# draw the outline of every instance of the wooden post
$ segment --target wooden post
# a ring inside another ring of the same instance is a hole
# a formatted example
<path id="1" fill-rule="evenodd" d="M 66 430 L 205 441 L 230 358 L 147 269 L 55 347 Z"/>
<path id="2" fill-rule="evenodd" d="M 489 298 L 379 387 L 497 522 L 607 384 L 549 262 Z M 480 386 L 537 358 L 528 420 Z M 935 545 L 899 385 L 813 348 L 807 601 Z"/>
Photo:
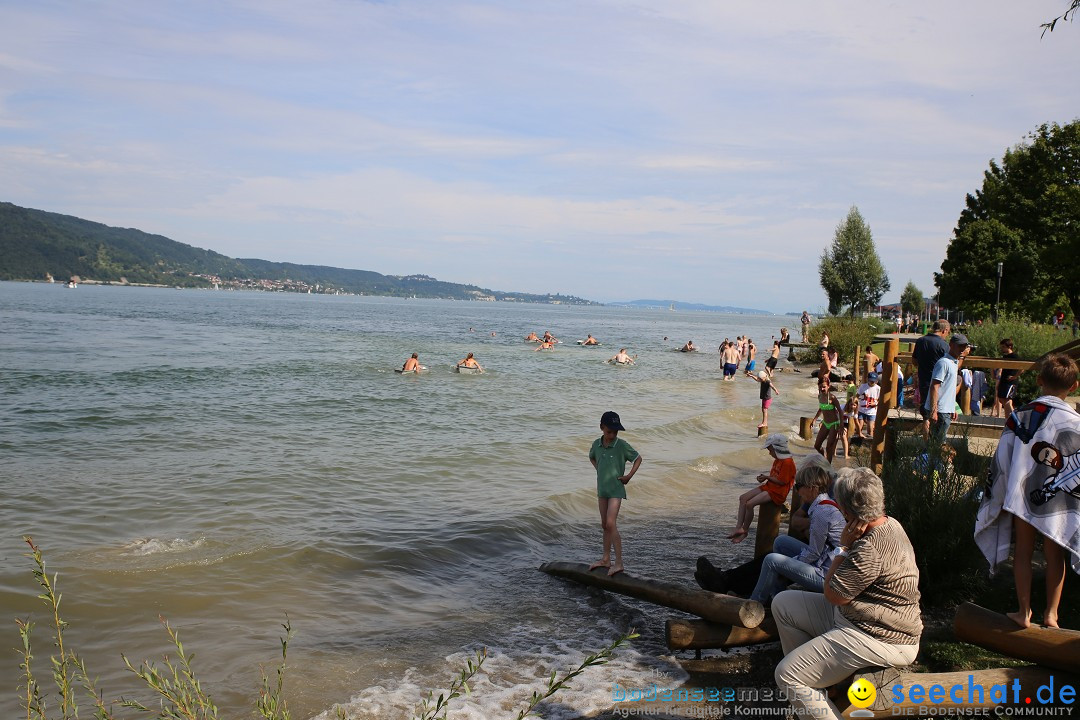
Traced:
<path id="1" fill-rule="evenodd" d="M 961 410 L 961 414 L 966 415 L 971 415 L 971 392 L 970 387 L 966 386 L 961 388 L 959 396 L 959 402 Z"/>
<path id="2" fill-rule="evenodd" d="M 768 501 L 759 506 L 754 556 L 756 558 L 763 557 L 772 551 L 774 542 L 779 533 L 781 514 L 781 508 L 771 501 Z"/>
<path id="3" fill-rule="evenodd" d="M 882 378 L 880 378 L 881 392 L 873 435 L 873 443 L 871 455 L 871 467 L 879 476 L 882 471 L 882 460 L 885 443 L 886 430 L 890 412 L 896 404 L 897 375 L 896 370 L 896 357 L 899 351 L 899 340 L 895 338 L 887 342 L 884 353 Z"/>
<path id="4" fill-rule="evenodd" d="M 623 572 L 609 577 L 604 567 L 591 571 L 585 563 L 549 562 L 541 566 L 540 570 L 548 574 L 643 600 L 667 607 L 690 613 L 714 622 L 752 628 L 761 624 L 765 617 L 764 607 L 756 601 L 742 599 L 676 584 L 635 577 Z"/>
<path id="5" fill-rule="evenodd" d="M 862 356 L 863 354 L 861 346 L 857 346 L 856 348 L 853 366 L 854 370 L 853 373 L 856 386 L 861 386 L 862 382 Z"/>
<path id="6" fill-rule="evenodd" d="M 812 419 L 807 417 L 800 417 L 800 437 L 805 440 L 809 440 L 812 439 Z"/>
<path id="7" fill-rule="evenodd" d="M 972 603 L 965 603 L 957 609 L 954 621 L 954 631 L 957 639 L 1016 658 L 1037 663 L 1043 666 L 1075 674 L 1080 673 L 1080 631 L 1054 628 L 1034 627 L 1023 629 L 1006 616 L 988 610 Z"/>

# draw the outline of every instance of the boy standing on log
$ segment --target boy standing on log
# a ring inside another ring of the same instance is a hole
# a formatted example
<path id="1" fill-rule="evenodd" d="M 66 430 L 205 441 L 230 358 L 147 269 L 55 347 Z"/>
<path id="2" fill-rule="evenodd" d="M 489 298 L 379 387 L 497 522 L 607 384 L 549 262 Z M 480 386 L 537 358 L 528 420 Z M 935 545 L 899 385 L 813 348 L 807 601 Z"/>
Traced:
<path id="1" fill-rule="evenodd" d="M 589 458 L 597 473 L 597 495 L 603 533 L 604 548 L 601 560 L 591 565 L 590 570 L 606 566 L 610 577 L 624 570 L 620 535 L 616 525 L 622 499 L 627 498 L 625 486 L 639 469 L 642 459 L 639 453 L 624 440 L 618 438 L 618 431 L 625 430 L 618 414 L 609 410 L 602 415 L 600 425 L 603 435 L 593 443 L 589 453 Z M 626 462 L 632 462 L 630 473 L 625 473 Z M 610 552 L 614 546 L 614 565 Z"/>
<path id="2" fill-rule="evenodd" d="M 992 568 L 1008 558 L 1011 536 L 1015 531 L 1014 574 L 1019 609 L 1006 615 L 1022 628 L 1030 627 L 1032 619 L 1031 604 L 1032 562 L 1035 545 L 1041 535 L 1045 563 L 1046 603 L 1041 625 L 1059 628 L 1058 611 L 1063 588 L 1067 556 L 1073 571 L 1080 573 L 1080 474 L 1080 415 L 1065 399 L 1077 389 L 1080 373 L 1075 362 L 1066 354 L 1050 354 L 1041 361 L 1037 381 L 1044 393 L 1036 400 L 1011 414 L 1002 433 L 976 520 L 975 539 Z"/>

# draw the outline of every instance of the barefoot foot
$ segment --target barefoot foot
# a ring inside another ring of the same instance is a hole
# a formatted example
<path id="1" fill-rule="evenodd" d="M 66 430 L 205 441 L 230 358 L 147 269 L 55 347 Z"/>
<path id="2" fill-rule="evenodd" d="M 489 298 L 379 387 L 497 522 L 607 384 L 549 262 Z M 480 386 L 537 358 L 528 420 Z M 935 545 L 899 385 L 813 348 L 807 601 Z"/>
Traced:
<path id="1" fill-rule="evenodd" d="M 736 544 L 741 542 L 747 537 L 748 531 L 741 529 L 736 529 L 735 531 L 727 536 L 729 540 Z"/>
<path id="2" fill-rule="evenodd" d="M 591 571 L 595 569 L 603 567 L 605 568 L 610 567 L 610 561 L 605 559 L 594 563 L 590 565 L 589 570 Z"/>
<path id="3" fill-rule="evenodd" d="M 617 563 L 609 569 L 607 574 L 609 577 L 617 574 L 618 573 L 624 572 L 624 568 L 621 563 Z"/>
<path id="4" fill-rule="evenodd" d="M 1031 624 L 1030 622 L 1031 618 L 1031 611 L 1029 610 L 1025 612 L 1017 610 L 1019 611 L 1007 613 L 1007 616 L 1022 628 L 1029 628 Z"/>
<path id="5" fill-rule="evenodd" d="M 1043 618 L 1042 627 L 1055 628 L 1059 628 L 1058 619 L 1056 614 L 1046 613 Z"/>

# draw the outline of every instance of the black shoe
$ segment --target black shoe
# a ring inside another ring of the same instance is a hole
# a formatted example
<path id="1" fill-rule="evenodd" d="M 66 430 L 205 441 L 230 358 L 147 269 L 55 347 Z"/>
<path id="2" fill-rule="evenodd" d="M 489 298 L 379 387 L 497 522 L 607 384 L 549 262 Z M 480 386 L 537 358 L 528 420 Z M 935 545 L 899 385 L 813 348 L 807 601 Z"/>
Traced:
<path id="1" fill-rule="evenodd" d="M 724 573 L 718 570 L 710 563 L 706 557 L 703 556 L 698 558 L 696 565 L 697 569 L 694 575 L 695 580 L 702 589 L 719 593 L 723 593 L 727 591 L 727 584 L 724 578 Z"/>

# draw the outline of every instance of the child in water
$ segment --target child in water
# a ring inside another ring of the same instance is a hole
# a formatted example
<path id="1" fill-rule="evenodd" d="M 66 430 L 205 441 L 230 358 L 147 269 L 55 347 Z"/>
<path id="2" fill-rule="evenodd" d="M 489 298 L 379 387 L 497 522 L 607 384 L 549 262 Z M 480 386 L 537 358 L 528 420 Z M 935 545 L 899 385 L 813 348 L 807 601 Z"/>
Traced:
<path id="1" fill-rule="evenodd" d="M 762 422 L 757 426 L 760 428 L 767 428 L 768 424 L 768 411 L 774 397 L 780 394 L 771 381 L 771 377 L 767 371 L 763 370 L 754 375 L 749 376 L 761 384 L 759 395 L 761 401 L 762 417 Z"/>
<path id="2" fill-rule="evenodd" d="M 594 441 L 589 452 L 589 458 L 597 473 L 597 495 L 603 533 L 604 548 L 601 560 L 592 564 L 589 571 L 601 567 L 608 567 L 607 575 L 612 576 L 624 570 L 621 537 L 616 525 L 622 499 L 627 498 L 625 486 L 641 466 L 642 458 L 638 452 L 624 440 L 618 438 L 618 431 L 625 430 L 617 413 L 609 411 L 603 414 L 600 423 L 602 436 Z M 626 462 L 632 462 L 630 473 L 625 473 Z M 614 565 L 610 552 L 614 546 Z"/>

